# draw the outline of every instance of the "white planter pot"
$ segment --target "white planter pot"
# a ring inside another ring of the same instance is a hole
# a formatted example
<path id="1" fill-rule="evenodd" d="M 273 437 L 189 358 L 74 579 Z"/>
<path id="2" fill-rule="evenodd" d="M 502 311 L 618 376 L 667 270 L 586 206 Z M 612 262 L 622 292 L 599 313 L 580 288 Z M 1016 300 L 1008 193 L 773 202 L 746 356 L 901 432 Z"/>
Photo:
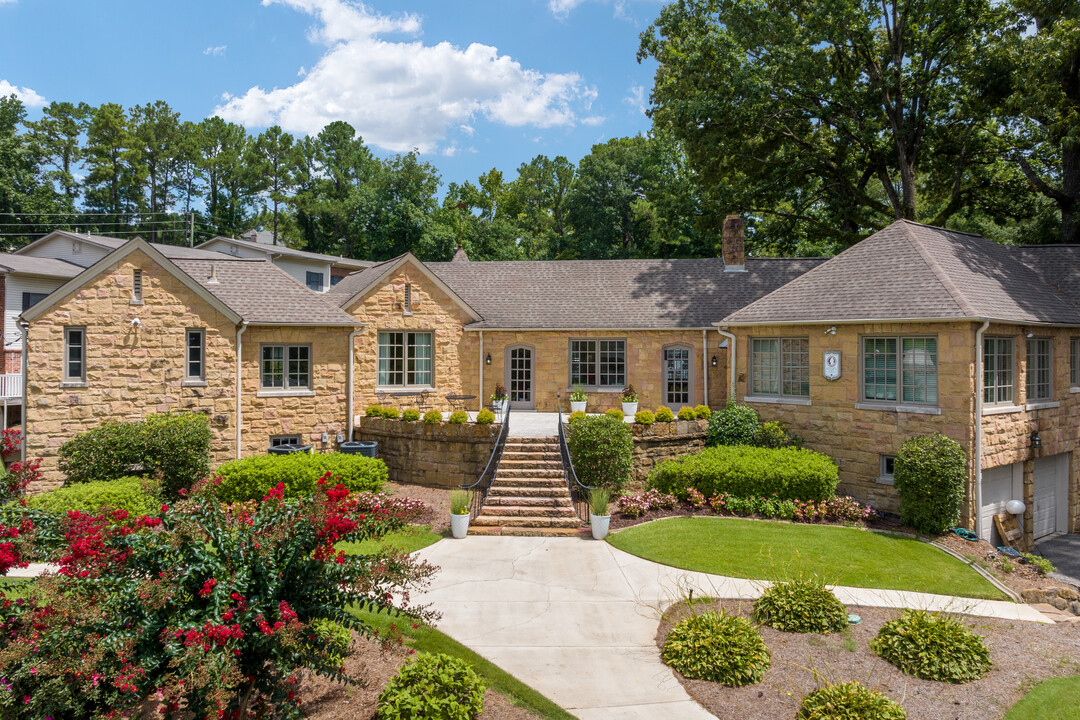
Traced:
<path id="1" fill-rule="evenodd" d="M 595 515 L 590 512 L 590 522 L 592 535 L 595 540 L 603 540 L 609 532 L 610 515 L 604 516 Z"/>
<path id="2" fill-rule="evenodd" d="M 452 538 L 459 539 L 466 537 L 471 516 L 467 513 L 460 515 L 451 514 L 451 524 Z"/>
<path id="3" fill-rule="evenodd" d="M 509 401 L 507 397 L 506 399 L 493 401 L 493 407 L 496 413 L 505 414 L 508 407 Z"/>
<path id="4" fill-rule="evenodd" d="M 638 402 L 621 402 L 622 410 L 625 416 L 632 418 L 637 413 L 638 409 Z"/>
<path id="5" fill-rule="evenodd" d="M 587 401 L 571 401 L 570 404 L 571 408 L 571 412 L 585 412 L 587 403 Z"/>

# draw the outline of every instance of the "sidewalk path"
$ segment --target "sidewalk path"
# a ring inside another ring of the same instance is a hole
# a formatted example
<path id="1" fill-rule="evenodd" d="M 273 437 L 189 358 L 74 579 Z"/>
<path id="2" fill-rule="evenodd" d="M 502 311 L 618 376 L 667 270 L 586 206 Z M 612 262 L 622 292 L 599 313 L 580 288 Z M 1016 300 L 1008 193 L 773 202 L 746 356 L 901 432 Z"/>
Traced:
<path id="1" fill-rule="evenodd" d="M 577 538 L 471 536 L 462 540 L 443 540 L 416 553 L 441 568 L 428 591 L 413 601 L 432 604 L 442 615 L 438 627 L 583 720 L 710 720 L 714 717 L 691 699 L 669 668 L 661 663 L 655 641 L 660 612 L 694 588 L 694 595 L 738 599 L 755 599 L 767 583 L 679 570 L 638 558 L 600 542 Z M 837 587 L 836 594 L 844 604 L 946 610 L 987 617 L 1052 623 L 1029 605 L 906 592 Z"/>

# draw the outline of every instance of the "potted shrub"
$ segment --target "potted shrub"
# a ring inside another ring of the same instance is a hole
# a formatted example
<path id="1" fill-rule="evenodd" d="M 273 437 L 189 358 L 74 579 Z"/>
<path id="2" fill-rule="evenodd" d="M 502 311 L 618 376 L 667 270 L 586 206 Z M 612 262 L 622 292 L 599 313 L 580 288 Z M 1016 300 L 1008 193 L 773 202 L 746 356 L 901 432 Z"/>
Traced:
<path id="1" fill-rule="evenodd" d="M 494 391 L 490 398 L 492 402 L 495 411 L 501 414 L 505 413 L 508 405 L 508 397 L 506 389 L 500 382 L 495 385 Z"/>
<path id="2" fill-rule="evenodd" d="M 629 384 L 623 389 L 621 399 L 622 411 L 625 416 L 634 416 L 638 410 L 638 395 L 635 388 L 632 384 Z"/>
<path id="3" fill-rule="evenodd" d="M 570 396 L 571 412 L 586 412 L 587 396 L 583 389 L 579 386 L 575 386 Z"/>
<path id="4" fill-rule="evenodd" d="M 451 525 L 452 537 L 458 539 L 466 537 L 470 520 L 469 505 L 471 498 L 471 494 L 466 490 L 458 489 L 451 492 L 450 496 L 451 516 Z"/>
<path id="5" fill-rule="evenodd" d="M 609 532 L 610 516 L 608 508 L 610 498 L 610 490 L 598 487 L 589 490 L 590 518 L 591 531 L 594 539 L 603 540 Z"/>

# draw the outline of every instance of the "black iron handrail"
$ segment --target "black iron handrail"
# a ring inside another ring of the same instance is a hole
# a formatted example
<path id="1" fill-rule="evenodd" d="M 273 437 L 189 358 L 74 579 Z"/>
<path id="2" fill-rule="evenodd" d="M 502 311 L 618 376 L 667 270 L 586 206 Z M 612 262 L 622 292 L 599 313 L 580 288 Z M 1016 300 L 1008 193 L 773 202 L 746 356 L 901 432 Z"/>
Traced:
<path id="1" fill-rule="evenodd" d="M 590 523 L 590 506 L 588 493 L 596 487 L 582 484 L 576 474 L 568 448 L 561 407 L 561 394 L 557 394 L 558 428 L 558 439 L 564 477 L 574 511 L 582 522 Z"/>
<path id="2" fill-rule="evenodd" d="M 474 519 L 479 515 L 483 508 L 497 472 L 508 434 L 510 409 L 508 401 L 505 410 L 502 414 L 502 424 L 495 445 L 484 469 L 474 483 L 460 485 L 459 488 L 471 491 L 470 506 L 470 520 Z"/>

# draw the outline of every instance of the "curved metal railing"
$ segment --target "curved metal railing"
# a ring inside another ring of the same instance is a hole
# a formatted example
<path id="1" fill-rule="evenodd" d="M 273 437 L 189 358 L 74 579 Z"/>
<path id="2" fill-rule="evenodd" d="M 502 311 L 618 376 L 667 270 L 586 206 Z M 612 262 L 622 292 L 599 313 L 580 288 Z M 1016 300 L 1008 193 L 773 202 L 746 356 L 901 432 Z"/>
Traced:
<path id="1" fill-rule="evenodd" d="M 564 477 L 574 511 L 582 522 L 590 523 L 590 508 L 588 494 L 595 487 L 582 484 L 577 477 L 569 452 L 561 407 L 561 393 L 557 397 L 558 425 L 558 441 L 559 445 Z"/>
<path id="2" fill-rule="evenodd" d="M 460 485 L 459 488 L 471 491 L 470 506 L 470 521 L 476 518 L 482 510 L 496 475 L 508 435 L 510 410 L 508 402 L 502 418 L 502 424 L 495 445 L 484 469 L 474 483 Z"/>

